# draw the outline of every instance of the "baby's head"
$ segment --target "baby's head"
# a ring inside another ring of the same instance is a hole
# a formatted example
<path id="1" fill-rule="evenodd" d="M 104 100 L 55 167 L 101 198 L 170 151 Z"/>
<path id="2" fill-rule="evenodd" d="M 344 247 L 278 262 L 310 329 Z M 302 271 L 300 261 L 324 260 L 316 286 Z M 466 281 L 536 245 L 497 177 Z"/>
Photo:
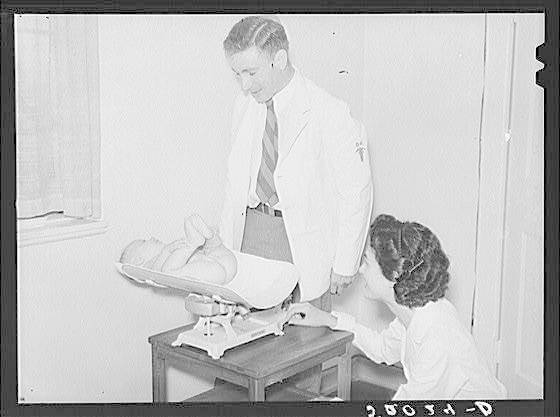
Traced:
<path id="1" fill-rule="evenodd" d="M 120 259 L 120 263 L 129 264 L 137 266 L 146 266 L 147 263 L 152 260 L 158 255 L 159 255 L 165 246 L 164 243 L 154 238 L 148 239 L 139 239 L 132 242 L 124 249 Z"/>

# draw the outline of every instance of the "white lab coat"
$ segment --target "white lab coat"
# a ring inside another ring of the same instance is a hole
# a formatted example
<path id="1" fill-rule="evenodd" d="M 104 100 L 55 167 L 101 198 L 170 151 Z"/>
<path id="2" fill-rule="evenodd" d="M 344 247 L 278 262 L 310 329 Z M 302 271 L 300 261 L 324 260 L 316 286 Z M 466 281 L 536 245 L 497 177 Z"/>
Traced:
<path id="1" fill-rule="evenodd" d="M 474 343 L 472 336 L 460 321 L 455 307 L 444 298 L 435 302 L 429 302 L 415 312 L 407 329 L 397 317 L 386 330 L 377 332 L 356 322 L 355 318 L 345 313 L 332 312 L 339 319 L 334 330 L 346 330 L 355 333 L 353 344 L 372 360 L 378 363 L 394 364 L 400 360 L 407 382 L 399 387 L 393 400 L 467 400 L 502 399 L 506 398 L 506 389 L 492 374 L 483 360 Z"/>
<path id="2" fill-rule="evenodd" d="M 274 179 L 294 263 L 300 275 L 301 301 L 312 300 L 329 289 L 331 268 L 341 275 L 354 275 L 358 269 L 371 215 L 373 194 L 365 128 L 351 117 L 346 104 L 331 96 L 296 71 L 294 76 L 295 92 L 283 118 L 287 122 L 279 127 L 278 149 L 279 153 Z M 251 155 L 262 139 L 266 114 L 266 105 L 257 103 L 250 95 L 241 95 L 235 102 L 231 135 L 233 139 L 229 160 L 225 197 L 220 226 L 220 233 L 225 245 L 235 250 L 240 250 L 245 222 L 245 214 L 249 196 Z"/>

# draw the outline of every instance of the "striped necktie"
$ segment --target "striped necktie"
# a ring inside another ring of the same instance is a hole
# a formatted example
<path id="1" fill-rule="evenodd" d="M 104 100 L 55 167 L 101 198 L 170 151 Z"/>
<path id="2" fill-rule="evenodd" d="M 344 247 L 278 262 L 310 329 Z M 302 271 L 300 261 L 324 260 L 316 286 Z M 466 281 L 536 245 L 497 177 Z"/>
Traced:
<path id="1" fill-rule="evenodd" d="M 274 112 L 273 101 L 271 100 L 266 103 L 267 107 L 267 113 L 265 129 L 262 141 L 262 152 L 261 163 L 257 179 L 256 193 L 263 203 L 273 206 L 279 202 L 274 183 L 273 173 L 276 167 L 278 156 L 278 129 L 276 116 Z"/>

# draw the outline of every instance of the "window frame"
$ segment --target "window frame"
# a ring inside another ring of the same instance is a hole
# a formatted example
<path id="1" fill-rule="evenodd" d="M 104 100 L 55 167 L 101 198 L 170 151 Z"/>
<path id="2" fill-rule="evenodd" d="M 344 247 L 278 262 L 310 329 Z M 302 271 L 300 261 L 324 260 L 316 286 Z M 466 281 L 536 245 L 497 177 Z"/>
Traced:
<path id="1" fill-rule="evenodd" d="M 98 210 L 94 209 L 92 216 L 78 218 L 66 215 L 62 212 L 53 212 L 26 218 L 16 218 L 16 240 L 18 248 L 23 247 L 67 240 L 77 238 L 96 235 L 105 233 L 108 229 L 107 223 L 102 219 L 101 196 L 101 191 L 99 188 L 99 193 Z M 101 169 L 100 162 L 97 163 L 98 173 L 98 182 L 97 187 L 101 188 Z M 15 15 L 14 24 L 14 31 L 17 31 L 18 17 L 19 15 Z M 29 33 L 41 34 L 43 31 L 36 29 Z M 18 44 L 17 35 L 14 40 L 14 46 L 17 50 Z M 95 23 L 89 22 L 89 25 L 93 24 L 97 27 L 97 19 Z M 21 28 L 19 30 L 23 32 L 30 32 Z M 42 15 L 48 19 L 49 14 Z M 95 36 L 97 36 L 97 29 L 95 29 Z M 49 31 L 44 33 L 48 35 Z"/>
<path id="2" fill-rule="evenodd" d="M 78 238 L 103 234 L 108 230 L 108 225 L 103 219 L 87 218 L 76 218 L 65 216 L 61 213 L 52 213 L 47 215 L 26 219 L 17 219 L 17 226 L 16 235 L 18 248 Z"/>

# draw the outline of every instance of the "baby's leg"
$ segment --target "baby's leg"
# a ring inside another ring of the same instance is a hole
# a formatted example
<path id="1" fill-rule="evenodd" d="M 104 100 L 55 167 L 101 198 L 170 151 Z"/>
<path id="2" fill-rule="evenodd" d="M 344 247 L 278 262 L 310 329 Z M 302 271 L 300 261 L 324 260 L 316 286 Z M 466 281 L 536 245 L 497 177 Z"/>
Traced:
<path id="1" fill-rule="evenodd" d="M 207 248 L 211 248 L 219 246 L 221 244 L 221 240 L 215 231 L 210 228 L 198 214 L 194 214 L 185 220 L 185 224 L 190 223 L 195 230 L 204 237 L 206 241 L 204 246 Z"/>
<path id="2" fill-rule="evenodd" d="M 214 232 L 204 221 L 201 216 L 197 214 L 193 214 L 186 219 L 191 222 L 196 229 L 197 230 L 207 239 L 209 239 L 214 236 Z"/>
<path id="3" fill-rule="evenodd" d="M 185 218 L 184 224 L 184 228 L 186 240 L 186 246 L 192 248 L 197 248 L 205 244 L 206 238 L 203 233 L 201 233 L 195 225 L 193 221 L 193 216 L 189 216 L 191 217 Z"/>
<path id="4" fill-rule="evenodd" d="M 207 256 L 214 261 L 221 265 L 225 272 L 225 283 L 229 282 L 235 277 L 237 270 L 237 261 L 234 254 L 228 249 L 222 245 L 207 252 Z"/>

